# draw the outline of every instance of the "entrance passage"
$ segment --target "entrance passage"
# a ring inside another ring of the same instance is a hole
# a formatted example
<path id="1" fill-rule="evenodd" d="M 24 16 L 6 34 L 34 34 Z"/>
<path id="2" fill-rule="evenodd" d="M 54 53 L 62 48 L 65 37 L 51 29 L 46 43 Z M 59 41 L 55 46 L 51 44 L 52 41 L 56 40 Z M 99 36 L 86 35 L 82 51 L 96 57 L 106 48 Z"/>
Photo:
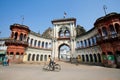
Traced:
<path id="1" fill-rule="evenodd" d="M 60 60 L 65 61 L 70 61 L 70 48 L 66 45 L 61 45 L 59 48 L 59 56 L 58 56 Z"/>

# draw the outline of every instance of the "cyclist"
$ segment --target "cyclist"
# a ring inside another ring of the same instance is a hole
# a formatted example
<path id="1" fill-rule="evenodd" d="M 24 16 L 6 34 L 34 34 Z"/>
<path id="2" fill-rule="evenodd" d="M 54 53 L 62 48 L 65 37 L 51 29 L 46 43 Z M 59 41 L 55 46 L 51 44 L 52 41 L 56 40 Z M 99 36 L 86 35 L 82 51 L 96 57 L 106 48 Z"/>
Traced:
<path id="1" fill-rule="evenodd" d="M 51 68 L 52 66 L 54 71 L 54 61 L 53 58 L 49 55 L 49 65 Z"/>

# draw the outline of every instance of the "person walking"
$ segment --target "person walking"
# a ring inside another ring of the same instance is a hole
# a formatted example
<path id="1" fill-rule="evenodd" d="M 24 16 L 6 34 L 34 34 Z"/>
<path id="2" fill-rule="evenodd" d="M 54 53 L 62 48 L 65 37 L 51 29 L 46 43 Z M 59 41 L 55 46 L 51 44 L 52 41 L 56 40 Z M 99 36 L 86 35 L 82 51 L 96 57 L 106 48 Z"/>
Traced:
<path id="1" fill-rule="evenodd" d="M 4 56 L 3 61 L 3 66 L 7 66 L 8 64 L 7 63 L 8 59 L 7 56 Z"/>

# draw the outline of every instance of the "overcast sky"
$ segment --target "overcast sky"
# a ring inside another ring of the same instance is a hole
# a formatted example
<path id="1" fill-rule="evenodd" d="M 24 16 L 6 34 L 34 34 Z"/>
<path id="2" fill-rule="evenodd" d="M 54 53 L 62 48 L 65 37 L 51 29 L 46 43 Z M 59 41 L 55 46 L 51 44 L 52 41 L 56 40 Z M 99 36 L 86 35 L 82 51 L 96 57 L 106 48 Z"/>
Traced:
<path id="1" fill-rule="evenodd" d="M 22 24 L 22 19 L 24 15 L 24 19 L 23 24 L 29 27 L 31 31 L 43 33 L 48 27 L 52 27 L 51 20 L 56 19 L 58 19 L 63 18 L 64 14 L 65 11 L 67 14 L 66 18 L 68 18 L 73 17 L 77 19 L 77 24 L 81 25 L 82 26 L 87 30 L 91 29 L 94 25 L 93 25 L 96 19 L 105 15 L 103 8 L 103 5 L 106 5 L 107 7 L 106 12 L 108 13 L 115 12 L 120 13 L 120 0 L 0 0 L 0 34 L 0 38 L 5 37 L 9 37 L 11 32 L 10 31 L 10 25 L 14 24 L 15 23 Z"/>

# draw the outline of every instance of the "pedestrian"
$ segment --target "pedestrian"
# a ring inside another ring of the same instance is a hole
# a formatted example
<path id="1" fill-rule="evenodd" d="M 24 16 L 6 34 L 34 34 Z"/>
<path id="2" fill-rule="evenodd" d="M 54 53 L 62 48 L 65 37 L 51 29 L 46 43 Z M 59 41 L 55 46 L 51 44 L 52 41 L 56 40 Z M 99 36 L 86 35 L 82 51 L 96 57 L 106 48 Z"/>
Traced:
<path id="1" fill-rule="evenodd" d="M 3 66 L 7 66 L 7 60 L 8 60 L 7 56 L 4 56 L 3 61 Z"/>

